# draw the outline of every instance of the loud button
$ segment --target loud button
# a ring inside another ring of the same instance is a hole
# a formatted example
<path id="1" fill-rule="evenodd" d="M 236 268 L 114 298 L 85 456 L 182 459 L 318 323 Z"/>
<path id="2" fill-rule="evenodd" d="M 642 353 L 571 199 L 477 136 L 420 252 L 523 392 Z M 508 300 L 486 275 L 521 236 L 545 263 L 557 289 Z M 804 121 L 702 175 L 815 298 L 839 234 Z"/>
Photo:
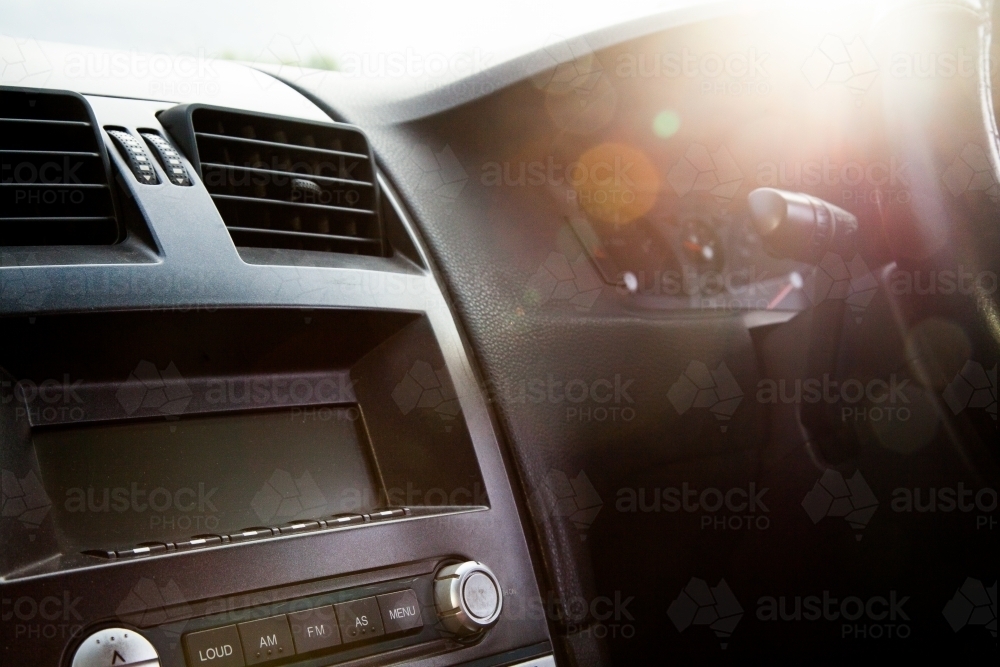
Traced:
<path id="1" fill-rule="evenodd" d="M 187 662 L 190 667 L 244 667 L 243 655 L 240 644 L 240 639 L 236 626 L 230 625 L 224 627 L 190 633 L 184 635 L 184 641 L 187 657 Z"/>

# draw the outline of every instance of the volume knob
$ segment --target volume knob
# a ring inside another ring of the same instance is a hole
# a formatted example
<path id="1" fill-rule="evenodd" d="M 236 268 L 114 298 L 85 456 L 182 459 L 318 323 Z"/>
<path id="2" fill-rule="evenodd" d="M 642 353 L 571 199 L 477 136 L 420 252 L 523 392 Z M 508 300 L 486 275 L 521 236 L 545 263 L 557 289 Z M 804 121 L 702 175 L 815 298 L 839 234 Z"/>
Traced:
<path id="1" fill-rule="evenodd" d="M 456 634 L 466 636 L 485 630 L 496 623 L 502 610 L 502 592 L 497 578 L 489 568 L 475 560 L 443 567 L 436 575 L 434 585 L 435 603 L 444 628 Z"/>
<path id="2" fill-rule="evenodd" d="M 74 656 L 71 667 L 159 667 L 159 657 L 156 650 L 148 640 L 136 631 L 123 628 L 106 628 L 89 635 L 78 648 Z"/>

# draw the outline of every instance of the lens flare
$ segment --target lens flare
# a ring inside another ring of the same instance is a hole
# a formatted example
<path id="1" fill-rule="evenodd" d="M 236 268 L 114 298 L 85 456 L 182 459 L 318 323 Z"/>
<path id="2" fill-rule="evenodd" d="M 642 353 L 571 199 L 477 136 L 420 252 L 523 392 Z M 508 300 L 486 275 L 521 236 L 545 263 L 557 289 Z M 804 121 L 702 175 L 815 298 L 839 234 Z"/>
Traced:
<path id="1" fill-rule="evenodd" d="M 680 116 L 676 111 L 670 110 L 664 110 L 657 114 L 653 119 L 652 128 L 655 135 L 662 139 L 667 139 L 677 133 L 680 128 L 681 122 Z"/>
<path id="2" fill-rule="evenodd" d="M 608 223 L 621 224 L 630 222 L 646 214 L 654 205 L 660 189 L 660 176 L 655 166 L 642 151 L 630 145 L 607 142 L 590 149 L 582 154 L 572 170 L 571 181 L 581 208 L 594 219 Z"/>

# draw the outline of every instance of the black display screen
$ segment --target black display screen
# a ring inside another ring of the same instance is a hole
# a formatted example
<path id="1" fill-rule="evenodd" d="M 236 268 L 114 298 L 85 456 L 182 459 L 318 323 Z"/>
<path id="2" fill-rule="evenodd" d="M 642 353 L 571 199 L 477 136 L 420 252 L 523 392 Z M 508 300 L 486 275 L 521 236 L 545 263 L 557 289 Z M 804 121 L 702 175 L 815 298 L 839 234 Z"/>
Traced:
<path id="1" fill-rule="evenodd" d="M 184 417 L 172 420 L 123 422 L 72 427 L 37 429 L 32 434 L 44 486 L 52 504 L 52 512 L 61 540 L 68 549 L 117 549 L 148 541 L 174 542 L 199 534 L 227 534 L 254 526 L 276 526 L 296 520 L 321 518 L 344 512 L 365 512 L 380 506 L 380 494 L 358 409 L 350 407 L 332 407 L 319 410 L 276 411 Z"/>

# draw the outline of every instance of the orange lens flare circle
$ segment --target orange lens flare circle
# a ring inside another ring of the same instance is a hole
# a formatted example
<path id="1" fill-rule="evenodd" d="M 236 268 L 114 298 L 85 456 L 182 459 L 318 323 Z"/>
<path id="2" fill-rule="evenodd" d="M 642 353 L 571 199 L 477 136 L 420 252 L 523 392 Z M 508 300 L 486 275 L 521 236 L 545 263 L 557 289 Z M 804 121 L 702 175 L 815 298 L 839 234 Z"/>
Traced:
<path id="1" fill-rule="evenodd" d="M 657 168 L 641 150 L 626 144 L 607 142 L 594 147 L 584 152 L 570 170 L 570 181 L 576 194 L 578 204 L 589 216 L 599 221 L 615 224 L 625 224 L 642 217 L 653 207 L 659 194 L 660 178 Z"/>

